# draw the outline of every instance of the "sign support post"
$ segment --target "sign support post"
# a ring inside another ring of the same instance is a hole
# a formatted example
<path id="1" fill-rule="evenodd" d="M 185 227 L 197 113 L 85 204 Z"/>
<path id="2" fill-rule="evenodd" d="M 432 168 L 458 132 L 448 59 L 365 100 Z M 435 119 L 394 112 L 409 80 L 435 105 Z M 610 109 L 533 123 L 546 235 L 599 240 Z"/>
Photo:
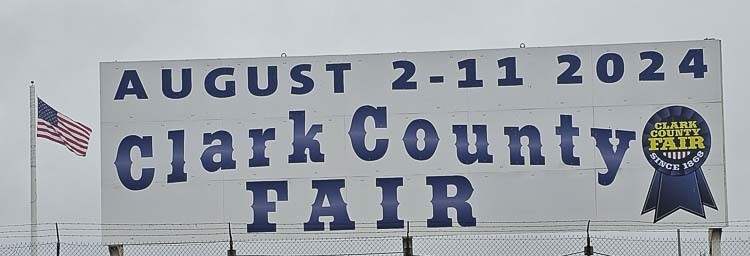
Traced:
<path id="1" fill-rule="evenodd" d="M 709 255 L 712 256 L 721 256 L 721 241 L 722 229 L 720 228 L 710 228 L 709 231 Z"/>

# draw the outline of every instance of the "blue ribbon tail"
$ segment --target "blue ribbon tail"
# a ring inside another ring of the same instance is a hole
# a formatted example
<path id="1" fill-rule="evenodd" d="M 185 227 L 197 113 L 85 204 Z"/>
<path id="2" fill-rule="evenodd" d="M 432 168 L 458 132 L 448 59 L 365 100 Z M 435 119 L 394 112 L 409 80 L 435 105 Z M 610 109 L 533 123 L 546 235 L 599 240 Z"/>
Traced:
<path id="1" fill-rule="evenodd" d="M 644 205 L 641 215 L 656 209 L 661 181 L 662 175 L 659 171 L 655 171 L 652 180 Z"/>
<path id="2" fill-rule="evenodd" d="M 715 209 L 713 210 L 718 210 L 718 208 L 713 197 L 704 175 L 702 169 L 698 168 L 695 173 L 697 174 L 697 178 L 699 190 L 700 191 L 701 199 L 702 204 L 709 207 Z"/>
<path id="3" fill-rule="evenodd" d="M 655 209 L 654 223 L 655 223 L 680 209 L 682 209 L 705 219 L 704 205 L 717 210 L 716 204 L 712 196 L 704 175 L 702 169 L 698 168 L 697 170 L 689 174 L 680 176 L 672 176 L 656 171 L 653 178 L 642 212 L 644 214 Z"/>

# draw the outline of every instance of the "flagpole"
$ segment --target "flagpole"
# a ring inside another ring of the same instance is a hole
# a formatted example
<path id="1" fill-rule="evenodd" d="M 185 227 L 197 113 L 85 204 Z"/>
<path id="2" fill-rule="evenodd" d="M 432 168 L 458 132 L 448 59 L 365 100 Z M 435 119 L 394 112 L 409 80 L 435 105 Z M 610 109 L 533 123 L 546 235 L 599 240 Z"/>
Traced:
<path id="1" fill-rule="evenodd" d="M 37 201 L 36 153 L 36 120 L 38 114 L 36 110 L 36 95 L 34 81 L 31 81 L 29 99 L 30 105 L 30 180 L 30 220 L 31 224 L 30 229 L 31 251 L 33 256 L 37 255 Z"/>

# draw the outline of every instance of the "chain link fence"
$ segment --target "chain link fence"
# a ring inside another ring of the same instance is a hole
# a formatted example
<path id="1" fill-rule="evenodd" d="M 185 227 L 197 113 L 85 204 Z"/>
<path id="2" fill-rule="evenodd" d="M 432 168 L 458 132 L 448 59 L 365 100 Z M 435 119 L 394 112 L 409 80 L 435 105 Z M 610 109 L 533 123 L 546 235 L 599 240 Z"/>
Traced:
<path id="1" fill-rule="evenodd" d="M 413 255 L 451 256 L 460 255 L 547 255 L 552 256 L 583 255 L 583 249 L 586 244 L 586 237 L 578 235 L 536 235 L 500 236 L 484 235 L 482 236 L 431 236 L 413 237 Z M 238 256 L 272 256 L 279 255 L 294 256 L 403 255 L 402 237 L 371 237 L 367 238 L 285 239 L 262 240 L 252 241 L 234 241 L 234 247 Z M 640 256 L 647 255 L 662 255 L 709 256 L 709 242 L 705 239 L 687 239 L 679 242 L 674 239 L 626 237 L 604 237 L 592 236 L 591 241 L 596 255 Z M 212 242 L 200 242 L 137 244 L 123 244 L 125 256 L 155 256 L 176 255 L 183 256 L 226 255 L 229 248 L 229 241 L 216 241 Z M 106 256 L 110 255 L 107 245 L 91 243 L 86 244 L 60 243 L 59 255 L 57 251 L 57 243 L 42 243 L 35 246 L 27 244 L 6 245 L 0 246 L 0 255 L 28 256 L 54 256 L 58 255 L 71 256 Z M 721 242 L 721 255 L 732 256 L 750 256 L 750 237 L 743 239 L 730 239 Z M 678 255 L 678 246 L 682 253 Z"/>
<path id="2" fill-rule="evenodd" d="M 587 240 L 585 235 L 514 235 L 510 236 L 471 236 L 457 237 L 453 236 L 419 237 L 414 237 L 414 255 L 538 255 L 560 256 L 567 255 L 584 255 L 583 250 Z M 658 255 L 709 256 L 709 242 L 707 238 L 696 238 L 682 239 L 678 242 L 677 238 L 639 237 L 635 236 L 625 237 L 613 237 L 591 236 L 591 244 L 596 255 L 631 256 Z M 730 256 L 745 256 L 750 255 L 750 237 L 737 237 L 721 241 L 721 255 Z"/>
<path id="3" fill-rule="evenodd" d="M 678 239 L 677 230 L 667 231 L 626 230 L 622 231 L 592 231 L 589 237 L 585 232 L 538 232 L 523 234 L 512 230 L 504 233 L 482 232 L 462 232 L 458 235 L 447 232 L 413 232 L 409 237 L 413 254 L 406 253 L 403 231 L 383 232 L 363 232 L 343 234 L 333 232 L 301 235 L 287 234 L 247 234 L 239 231 L 244 227 L 237 228 L 234 238 L 229 239 L 227 223 L 215 225 L 171 225 L 113 226 L 107 227 L 78 224 L 61 225 L 61 230 L 40 227 L 37 231 L 38 242 L 33 246 L 25 241 L 29 241 L 28 226 L 0 227 L 0 256 L 110 256 L 110 245 L 121 245 L 125 256 L 186 256 L 227 255 L 232 247 L 238 256 L 270 256 L 397 255 L 447 256 L 464 255 L 547 255 L 552 256 L 583 255 L 584 248 L 589 240 L 596 255 L 629 256 L 662 255 L 709 256 L 710 245 L 707 230 L 682 230 L 682 237 Z M 721 255 L 736 256 L 750 256 L 750 229 L 739 230 L 725 229 L 720 245 Z M 114 238 L 106 235 L 109 231 L 129 232 L 131 238 L 117 233 Z M 206 236 L 213 237 L 221 235 L 223 239 L 203 240 Z M 8 242 L 13 239 L 17 242 Z"/>

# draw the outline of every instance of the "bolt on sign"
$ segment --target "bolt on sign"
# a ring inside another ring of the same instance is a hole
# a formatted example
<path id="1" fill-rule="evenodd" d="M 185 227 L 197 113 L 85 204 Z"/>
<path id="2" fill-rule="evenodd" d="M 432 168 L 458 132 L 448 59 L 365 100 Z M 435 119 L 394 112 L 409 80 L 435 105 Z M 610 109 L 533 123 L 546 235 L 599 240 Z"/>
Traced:
<path id="1" fill-rule="evenodd" d="M 503 231 L 505 227 L 496 223 L 589 220 L 604 222 L 632 222 L 651 229 L 669 228 L 688 223 L 698 227 L 722 227 L 727 223 L 720 40 L 507 49 L 293 57 L 119 62 L 101 62 L 102 218 L 105 223 L 242 223 L 242 233 L 316 234 L 405 231 L 407 221 L 418 232 L 441 233 L 478 230 Z M 619 225 L 598 225 L 594 229 L 615 230 Z"/>

